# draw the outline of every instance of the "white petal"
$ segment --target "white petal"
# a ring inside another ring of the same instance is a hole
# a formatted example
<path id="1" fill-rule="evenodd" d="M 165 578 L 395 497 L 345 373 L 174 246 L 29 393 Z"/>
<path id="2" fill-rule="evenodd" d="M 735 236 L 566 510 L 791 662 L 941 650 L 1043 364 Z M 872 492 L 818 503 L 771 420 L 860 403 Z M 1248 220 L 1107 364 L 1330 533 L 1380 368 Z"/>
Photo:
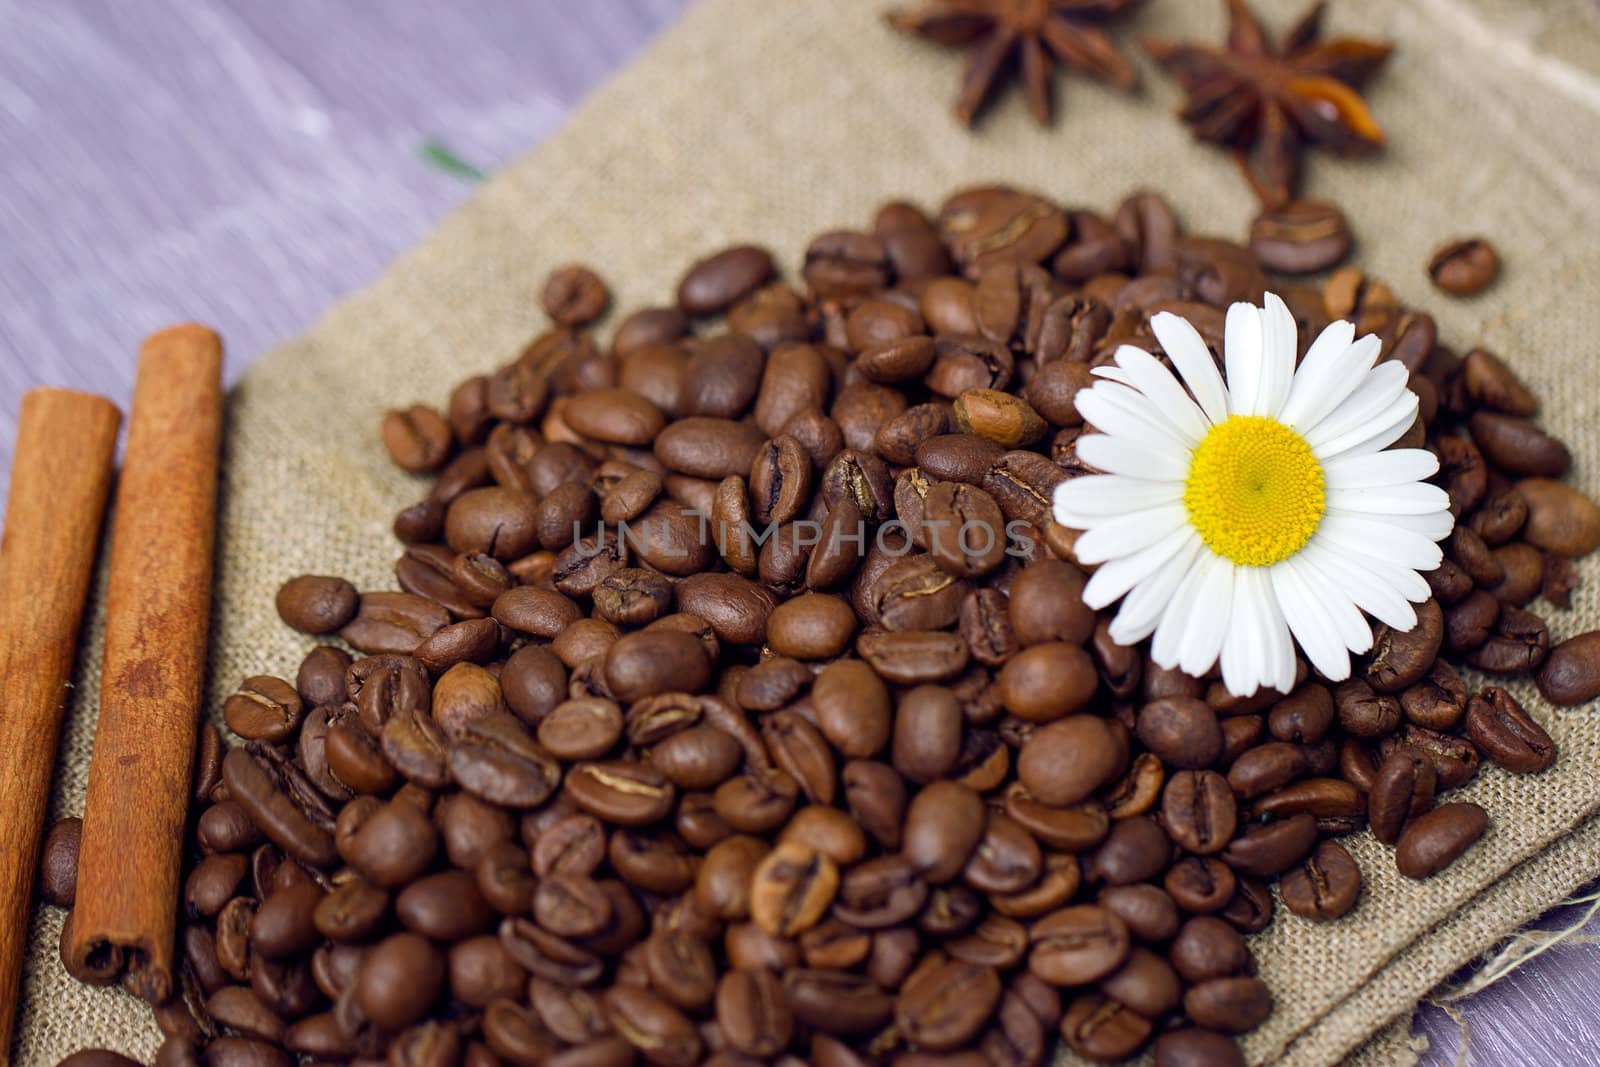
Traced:
<path id="1" fill-rule="evenodd" d="M 1131 644 L 1143 639 L 1153 632 L 1173 594 L 1199 554 L 1207 550 L 1196 535 L 1185 542 L 1182 548 L 1128 594 L 1110 628 L 1110 636 L 1120 644 Z"/>
<path id="2" fill-rule="evenodd" d="M 1378 513 L 1331 507 L 1324 515 L 1336 515 L 1346 518 L 1367 521 L 1392 531 L 1409 533 L 1431 541 L 1439 541 L 1448 536 L 1454 526 L 1454 518 L 1446 511 L 1436 511 L 1423 514 Z"/>
<path id="3" fill-rule="evenodd" d="M 1265 676 L 1270 687 L 1284 693 L 1290 692 L 1294 686 L 1297 666 L 1295 652 L 1295 645 L 1279 604 L 1271 588 L 1269 572 L 1258 568 L 1259 595 L 1262 604 L 1260 618 L 1263 645 L 1266 650 L 1267 671 Z"/>
<path id="4" fill-rule="evenodd" d="M 1092 574 L 1081 595 L 1085 604 L 1097 610 L 1108 605 L 1151 576 L 1158 568 L 1199 539 L 1191 528 L 1184 526 L 1144 549 L 1103 563 Z"/>
<path id="5" fill-rule="evenodd" d="M 1323 442 L 1333 440 L 1369 425 L 1406 393 L 1408 374 L 1403 364 L 1391 361 L 1379 365 L 1366 374 L 1348 398 L 1326 417 L 1301 433 L 1320 457 L 1334 455 L 1335 451 L 1322 448 Z"/>
<path id="6" fill-rule="evenodd" d="M 1088 529 L 1104 519 L 1181 500 L 1184 494 L 1184 483 L 1176 481 L 1154 481 L 1115 475 L 1084 475 L 1061 483 L 1054 491 L 1053 512 L 1056 522 L 1073 529 Z"/>
<path id="7" fill-rule="evenodd" d="M 1418 398 L 1407 390 L 1387 408 L 1377 413 L 1367 422 L 1351 427 L 1344 433 L 1312 448 L 1319 460 L 1329 459 L 1348 454 L 1358 455 L 1375 453 L 1387 447 L 1407 432 L 1417 419 Z"/>
<path id="8" fill-rule="evenodd" d="M 1357 564 L 1355 558 L 1330 548 L 1315 536 L 1299 553 L 1308 566 L 1316 569 L 1329 581 L 1346 591 L 1356 606 L 1384 622 L 1399 629 L 1408 629 L 1415 625 L 1415 611 L 1405 596 L 1385 580 L 1385 575 Z"/>
<path id="9" fill-rule="evenodd" d="M 1339 639 L 1333 622 L 1293 569 L 1279 564 L 1269 569 L 1269 575 L 1278 605 L 1293 636 L 1314 667 L 1330 680 L 1338 681 L 1348 677 L 1350 669 L 1348 651 Z"/>
<path id="10" fill-rule="evenodd" d="M 1261 617 L 1263 596 L 1259 582 L 1260 568 L 1241 567 L 1236 569 L 1233 601 L 1220 657 L 1224 685 L 1230 693 L 1242 697 L 1252 696 L 1268 678 L 1266 650 L 1261 640 L 1262 628 Z"/>
<path id="11" fill-rule="evenodd" d="M 1421 481 L 1437 473 L 1439 466 L 1437 456 L 1425 449 L 1396 449 L 1367 454 L 1346 454 L 1329 459 L 1322 464 L 1327 486 L 1331 489 L 1361 489 L 1404 484 Z"/>
<path id="12" fill-rule="evenodd" d="M 1231 561 L 1215 557 L 1199 584 L 1195 614 L 1181 636 L 1178 662 L 1183 671 L 1197 677 L 1203 675 L 1216 663 L 1227 629 L 1234 593 L 1236 567 Z"/>
<path id="13" fill-rule="evenodd" d="M 1293 570 L 1305 587 L 1315 597 L 1334 627 L 1338 638 L 1348 650 L 1360 653 L 1369 650 L 1372 644 L 1372 630 L 1357 606 L 1345 590 L 1331 581 L 1317 568 L 1308 564 L 1301 556 L 1297 555 L 1282 562 Z"/>
<path id="14" fill-rule="evenodd" d="M 1331 459 L 1341 455 L 1370 455 L 1387 448 L 1406 433 L 1416 421 L 1418 404 L 1415 395 L 1408 392 L 1402 398 L 1365 428 L 1366 436 L 1361 436 L 1362 430 L 1354 431 L 1345 437 L 1331 443 L 1320 455 Z"/>
<path id="15" fill-rule="evenodd" d="M 1206 617 L 1213 607 L 1202 598 L 1211 574 L 1217 566 L 1232 566 L 1229 562 L 1210 552 L 1200 554 L 1174 593 L 1155 631 L 1151 646 L 1151 658 L 1162 667 L 1169 668 L 1180 667 L 1180 656 L 1185 639 L 1194 629 L 1205 625 Z"/>
<path id="16" fill-rule="evenodd" d="M 1366 345 L 1360 351 L 1352 351 L 1355 327 L 1352 323 L 1341 320 L 1329 324 L 1312 344 L 1295 374 L 1288 399 L 1278 416 L 1281 421 L 1303 432 L 1334 408 L 1359 384 L 1360 378 L 1376 358 L 1380 345 L 1374 343 L 1364 366 L 1358 362 L 1366 353 Z"/>
<path id="17" fill-rule="evenodd" d="M 1161 312 L 1151 317 L 1150 324 L 1153 332 L 1209 421 L 1213 424 L 1227 419 L 1229 401 L 1228 392 L 1209 349 L 1195 328 L 1188 320 L 1169 312 Z"/>
<path id="18" fill-rule="evenodd" d="M 1291 312 L 1278 294 L 1267 292 L 1262 313 L 1263 345 L 1262 382 L 1257 403 L 1258 413 L 1278 418 L 1290 394 L 1298 351 L 1297 325 Z"/>
<path id="19" fill-rule="evenodd" d="M 1329 508 L 1378 514 L 1413 515 L 1426 514 L 1448 510 L 1449 499 L 1443 488 L 1424 482 L 1414 482 L 1407 484 L 1358 489 L 1342 488 L 1327 490 L 1326 499 Z"/>
<path id="20" fill-rule="evenodd" d="M 1133 381 L 1121 368 L 1110 364 L 1105 364 L 1091 369 L 1091 375 L 1131 387 L 1133 387 Z"/>
<path id="21" fill-rule="evenodd" d="M 1122 345 L 1115 354 L 1115 359 L 1139 390 L 1191 445 L 1197 444 L 1211 428 L 1204 415 L 1171 372 L 1152 355 L 1131 345 Z"/>
<path id="22" fill-rule="evenodd" d="M 1246 302 L 1236 302 L 1229 307 L 1225 323 L 1225 363 L 1230 415 L 1262 415 L 1258 405 L 1261 389 L 1263 355 L 1263 333 L 1260 309 Z"/>
<path id="23" fill-rule="evenodd" d="M 1187 514 L 1181 504 L 1170 504 L 1120 515 L 1100 524 L 1082 534 L 1074 544 L 1074 552 L 1084 564 L 1095 564 L 1130 554 L 1155 543 L 1170 534 L 1173 530 L 1187 527 Z"/>
<path id="24" fill-rule="evenodd" d="M 1103 472 L 1150 480 L 1186 481 L 1192 456 L 1163 439 L 1138 441 L 1102 434 L 1081 436 L 1076 443 L 1077 454 L 1082 461 Z"/>
<path id="25" fill-rule="evenodd" d="M 1199 443 L 1199 438 L 1186 434 L 1146 397 L 1126 386 L 1104 383 L 1077 394 L 1075 404 L 1084 421 L 1103 434 L 1137 440 L 1152 440 L 1158 438 L 1186 451 Z"/>
<path id="26" fill-rule="evenodd" d="M 1315 535 L 1325 537 L 1333 544 L 1351 550 L 1369 553 L 1379 551 L 1394 563 L 1422 573 L 1435 569 L 1442 559 L 1442 551 L 1433 540 L 1375 519 L 1330 512 L 1325 514 Z"/>
<path id="27" fill-rule="evenodd" d="M 1365 552 L 1322 541 L 1321 537 L 1315 536 L 1308 546 L 1322 544 L 1333 557 L 1347 562 L 1351 568 L 1365 573 L 1372 580 L 1392 590 L 1408 602 L 1417 603 L 1429 598 L 1433 593 L 1424 578 L 1415 570 L 1379 554 L 1377 550 Z"/>

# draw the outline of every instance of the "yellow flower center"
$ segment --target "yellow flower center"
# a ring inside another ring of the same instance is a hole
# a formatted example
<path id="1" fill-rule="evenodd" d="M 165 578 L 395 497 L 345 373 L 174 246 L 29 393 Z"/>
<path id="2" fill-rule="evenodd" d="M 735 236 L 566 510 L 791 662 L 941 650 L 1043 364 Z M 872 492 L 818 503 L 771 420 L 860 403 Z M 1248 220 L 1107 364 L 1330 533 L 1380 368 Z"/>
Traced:
<path id="1" fill-rule="evenodd" d="M 1213 426 L 1194 451 L 1185 485 L 1184 503 L 1190 520 L 1206 545 L 1218 555 L 1240 565 L 1269 566 L 1290 557 L 1302 549 L 1315 532 L 1326 509 L 1324 472 L 1309 444 L 1290 427 L 1268 416 L 1233 416 Z"/>

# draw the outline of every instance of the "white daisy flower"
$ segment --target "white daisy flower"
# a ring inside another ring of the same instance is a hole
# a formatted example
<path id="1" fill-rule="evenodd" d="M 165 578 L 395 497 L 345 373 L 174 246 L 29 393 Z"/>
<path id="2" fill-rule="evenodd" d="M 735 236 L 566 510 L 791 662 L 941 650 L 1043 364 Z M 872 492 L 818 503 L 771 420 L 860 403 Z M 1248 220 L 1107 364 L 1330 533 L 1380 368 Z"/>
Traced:
<path id="1" fill-rule="evenodd" d="M 1364 612 L 1402 632 L 1416 625 L 1415 603 L 1431 595 L 1421 575 L 1443 559 L 1437 544 L 1454 526 L 1445 491 L 1423 481 L 1439 469 L 1435 455 L 1423 449 L 1384 450 L 1412 426 L 1419 404 L 1402 363 L 1376 364 L 1381 341 L 1371 334 L 1357 340 L 1351 322 L 1334 322 L 1321 333 L 1296 371 L 1297 326 L 1283 300 L 1268 292 L 1264 308 L 1237 302 L 1228 311 L 1225 330 L 1226 382 L 1196 329 L 1171 312 L 1154 315 L 1150 326 L 1183 383 L 1150 353 L 1125 344 L 1095 374 L 1103 379 L 1077 396 L 1077 409 L 1098 433 L 1079 438 L 1076 451 L 1085 462 L 1107 473 L 1070 479 L 1054 492 L 1055 520 L 1082 533 L 1074 548 L 1081 562 L 1098 565 L 1082 596 L 1096 610 L 1124 598 L 1109 632 L 1118 643 L 1132 644 L 1153 634 L 1152 659 L 1200 676 L 1219 660 L 1229 692 L 1246 697 L 1262 686 L 1289 691 L 1295 674 L 1294 645 L 1330 681 L 1349 677 L 1350 653 L 1370 650 L 1373 632 Z"/>

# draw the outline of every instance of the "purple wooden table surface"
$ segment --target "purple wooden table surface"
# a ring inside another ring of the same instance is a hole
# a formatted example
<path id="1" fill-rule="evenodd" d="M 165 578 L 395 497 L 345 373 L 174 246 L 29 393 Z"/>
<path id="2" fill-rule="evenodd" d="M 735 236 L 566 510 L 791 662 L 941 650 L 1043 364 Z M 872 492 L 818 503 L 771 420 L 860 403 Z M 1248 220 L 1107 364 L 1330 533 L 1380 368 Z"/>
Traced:
<path id="1" fill-rule="evenodd" d="M 688 0 L 480 0 L 468 6 L 401 2 L 339 5 L 322 0 L 143 0 L 129 5 L 83 0 L 16 0 L 0 5 L 0 501 L 9 475 L 16 406 L 23 390 L 38 384 L 68 384 L 128 401 L 137 341 L 155 328 L 187 318 L 204 318 L 227 337 L 230 378 L 268 347 L 302 330 L 341 295 L 364 284 L 472 191 L 471 183 L 423 160 L 421 147 L 434 139 L 485 170 L 509 160 L 559 126 L 576 101 L 672 19 Z M 1569 1066 L 1600 1063 L 1600 1018 L 1594 997 L 1600 962 L 1592 948 L 1564 945 L 1460 1006 L 1471 1023 L 1471 1064 Z M 1432 1045 L 1424 1064 L 1454 1063 L 1459 1030 L 1439 1009 L 1427 1007 L 1417 1023 Z"/>

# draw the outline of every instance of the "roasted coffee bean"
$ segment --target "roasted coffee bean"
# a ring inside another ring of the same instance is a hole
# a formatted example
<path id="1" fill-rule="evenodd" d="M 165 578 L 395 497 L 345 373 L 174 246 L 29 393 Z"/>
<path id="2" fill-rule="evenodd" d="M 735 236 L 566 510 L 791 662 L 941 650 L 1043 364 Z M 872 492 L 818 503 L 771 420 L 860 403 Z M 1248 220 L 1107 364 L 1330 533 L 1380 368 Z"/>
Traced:
<path id="1" fill-rule="evenodd" d="M 1486 288 L 1498 275 L 1500 264 L 1498 254 L 1488 240 L 1480 237 L 1470 237 L 1450 241 L 1436 250 L 1428 262 L 1427 271 L 1435 286 L 1448 293 L 1459 296 L 1472 296 Z"/>
<path id="2" fill-rule="evenodd" d="M 856 650 L 883 679 L 899 685 L 913 685 L 943 681 L 961 673 L 968 665 L 969 647 L 960 635 L 933 631 L 865 632 L 857 639 Z"/>
<path id="3" fill-rule="evenodd" d="M 1317 836 L 1316 818 L 1309 814 L 1300 814 L 1268 823 L 1251 827 L 1232 841 L 1221 854 L 1222 860 L 1239 873 L 1256 877 L 1265 877 L 1283 872 L 1305 857 L 1315 845 Z"/>
<path id="4" fill-rule="evenodd" d="M 1266 1019 L 1272 1008 L 1272 996 L 1265 983 L 1258 978 L 1246 977 L 1211 978 L 1192 987 L 1183 996 L 1184 1013 L 1194 1022 L 1204 1027 L 1231 1033 L 1241 1033 L 1252 1029 Z"/>
<path id="5" fill-rule="evenodd" d="M 308 575 L 303 575 L 286 581 L 276 595 L 277 612 L 286 624 L 305 633 L 324 634 L 340 629 L 355 615 L 359 602 L 359 595 L 353 585 L 342 578 Z"/>
<path id="6" fill-rule="evenodd" d="M 1237 826 L 1237 804 L 1228 780 L 1216 772 L 1186 770 L 1178 773 L 1168 780 L 1162 796 L 1161 819 L 1167 832 L 1179 846 L 1189 852 L 1204 855 L 1220 852 L 1231 839 Z"/>
<path id="7" fill-rule="evenodd" d="M 894 718 L 892 760 L 895 770 L 912 782 L 920 784 L 930 782 L 947 775 L 956 765 L 961 753 L 963 718 L 960 706 L 949 689 L 925 684 L 902 695 Z"/>
<path id="8" fill-rule="evenodd" d="M 1510 694 L 1500 687 L 1488 687 L 1473 697 L 1467 708 L 1465 723 L 1466 733 L 1480 753 L 1514 773 L 1534 773 L 1548 768 L 1555 761 L 1556 749 L 1549 735 Z"/>
<path id="9" fill-rule="evenodd" d="M 77 817 L 68 817 L 54 822 L 46 836 L 40 853 L 39 870 L 40 897 L 47 903 L 60 907 L 70 908 L 74 904 L 77 878 L 79 846 L 83 821 Z M 216 900 L 216 911 L 226 901 Z M 194 885 L 195 877 L 191 875 L 190 886 Z M 242 878 L 243 869 L 241 864 L 239 874 Z M 233 894 L 230 886 L 227 895 Z"/>
<path id="10" fill-rule="evenodd" d="M 1442 805 L 1410 821 L 1400 836 L 1395 853 L 1397 866 L 1401 874 L 1416 879 L 1431 877 L 1453 862 L 1483 835 L 1488 825 L 1488 814 L 1478 805 L 1467 802 L 1456 802 Z"/>
<path id="11" fill-rule="evenodd" d="M 809 593 L 794 598 L 779 605 L 769 616 L 767 626 L 767 641 L 775 652 L 801 660 L 830 659 L 843 651 L 855 631 L 856 619 L 848 604 L 839 598 L 822 594 Z"/>
<path id="12" fill-rule="evenodd" d="M 1201 700 L 1178 697 L 1153 701 L 1139 710 L 1136 729 L 1139 740 L 1169 765 L 1190 770 L 1206 767 L 1216 763 L 1222 751 L 1223 741 L 1222 731 L 1215 712 Z"/>
<path id="13" fill-rule="evenodd" d="M 671 809 L 675 796 L 674 788 L 661 772 L 648 765 L 611 761 L 579 764 L 567 772 L 566 791 L 579 806 L 605 822 L 625 826 L 647 825 L 664 817 Z"/>
<path id="14" fill-rule="evenodd" d="M 1401 691 L 1419 680 L 1429 669 L 1437 655 L 1443 639 L 1443 615 L 1436 601 L 1428 600 L 1416 606 L 1417 623 L 1410 631 L 1397 632 L 1384 624 L 1376 631 L 1366 677 L 1374 689 L 1386 693 Z"/>
<path id="15" fill-rule="evenodd" d="M 1155 877 L 1171 859 L 1171 848 L 1167 836 L 1153 818 L 1131 817 L 1114 821 L 1106 838 L 1086 861 L 1085 875 L 1112 885 L 1129 884 Z"/>
<path id="16" fill-rule="evenodd" d="M 1119 775 L 1127 765 L 1128 757 L 1126 739 L 1101 718 L 1086 715 L 1074 715 L 1039 728 L 1023 744 L 1017 760 L 1018 779 L 1033 795 L 1046 804 L 1064 807 L 1078 803 Z"/>
<path id="17" fill-rule="evenodd" d="M 748 245 L 730 247 L 696 263 L 681 279 L 677 292 L 678 305 L 687 315 L 702 316 L 723 311 L 763 285 L 773 274 L 772 257 L 763 249 Z"/>
<path id="18" fill-rule="evenodd" d="M 1049 642 L 1024 649 L 1009 660 L 999 674 L 1000 696 L 1007 710 L 1021 718 L 1036 722 L 1048 722 L 1070 715 L 1086 706 L 1098 686 L 1098 676 L 1092 659 L 1081 646 L 1062 642 Z"/>
<path id="19" fill-rule="evenodd" d="M 1207 914 L 1221 911 L 1234 897 L 1237 887 L 1237 879 L 1232 870 L 1220 860 L 1210 857 L 1187 856 L 1179 860 L 1168 869 L 1162 880 L 1163 889 L 1183 911 L 1193 914 Z"/>
<path id="20" fill-rule="evenodd" d="M 1588 631 L 1568 639 L 1557 645 L 1550 653 L 1536 677 L 1540 693 L 1553 704 L 1568 706 L 1584 703 L 1600 695 L 1600 631 Z"/>
<path id="21" fill-rule="evenodd" d="M 954 1050 L 970 1042 L 990 1019 L 1000 998 L 1001 982 L 998 972 L 992 967 L 955 960 L 916 971 L 899 991 L 895 1004 L 895 1023 L 902 1035 L 918 1047 L 934 1050 Z"/>
<path id="22" fill-rule="evenodd" d="M 794 969 L 783 973 L 782 980 L 788 1004 L 795 1019 L 824 1033 L 844 1036 L 863 1034 L 877 1030 L 892 1017 L 894 1006 L 892 998 L 868 978 L 848 972 L 820 969 Z"/>
<path id="23" fill-rule="evenodd" d="M 723 974 L 716 987 L 716 1022 L 721 1033 L 733 1049 L 748 1056 L 773 1056 L 779 1054 L 792 1039 L 794 1017 L 790 1010 L 783 983 L 777 975 L 766 969 L 736 969 Z"/>
<path id="24" fill-rule="evenodd" d="M 1320 920 L 1336 919 L 1346 914 L 1355 906 L 1360 894 L 1362 883 L 1360 869 L 1346 850 L 1336 842 L 1322 841 L 1307 861 L 1283 875 L 1279 886 L 1286 907 L 1305 918 Z"/>
<path id="25" fill-rule="evenodd" d="M 1098 1062 L 1115 1062 L 1129 1057 L 1148 1040 L 1153 1030 L 1152 1022 L 1118 1001 L 1097 993 L 1081 994 L 1074 1000 L 1061 1020 L 1060 1033 L 1067 1047 L 1085 1058 Z"/>
<path id="26" fill-rule="evenodd" d="M 1250 227 L 1250 248 L 1266 269 L 1292 274 L 1313 273 L 1327 269 L 1344 259 L 1351 247 L 1351 235 L 1344 215 L 1335 204 L 1317 201 L 1291 201 L 1280 206 L 1269 208 L 1255 218 Z"/>
<path id="27" fill-rule="evenodd" d="M 1030 930 L 1031 949 L 1028 965 L 1030 973 L 1055 986 L 1083 985 L 1102 979 L 1122 966 L 1130 950 L 1128 929 L 1121 919 L 1106 909 L 1091 905 L 1076 905 L 1053 913 L 1034 923 Z"/>

